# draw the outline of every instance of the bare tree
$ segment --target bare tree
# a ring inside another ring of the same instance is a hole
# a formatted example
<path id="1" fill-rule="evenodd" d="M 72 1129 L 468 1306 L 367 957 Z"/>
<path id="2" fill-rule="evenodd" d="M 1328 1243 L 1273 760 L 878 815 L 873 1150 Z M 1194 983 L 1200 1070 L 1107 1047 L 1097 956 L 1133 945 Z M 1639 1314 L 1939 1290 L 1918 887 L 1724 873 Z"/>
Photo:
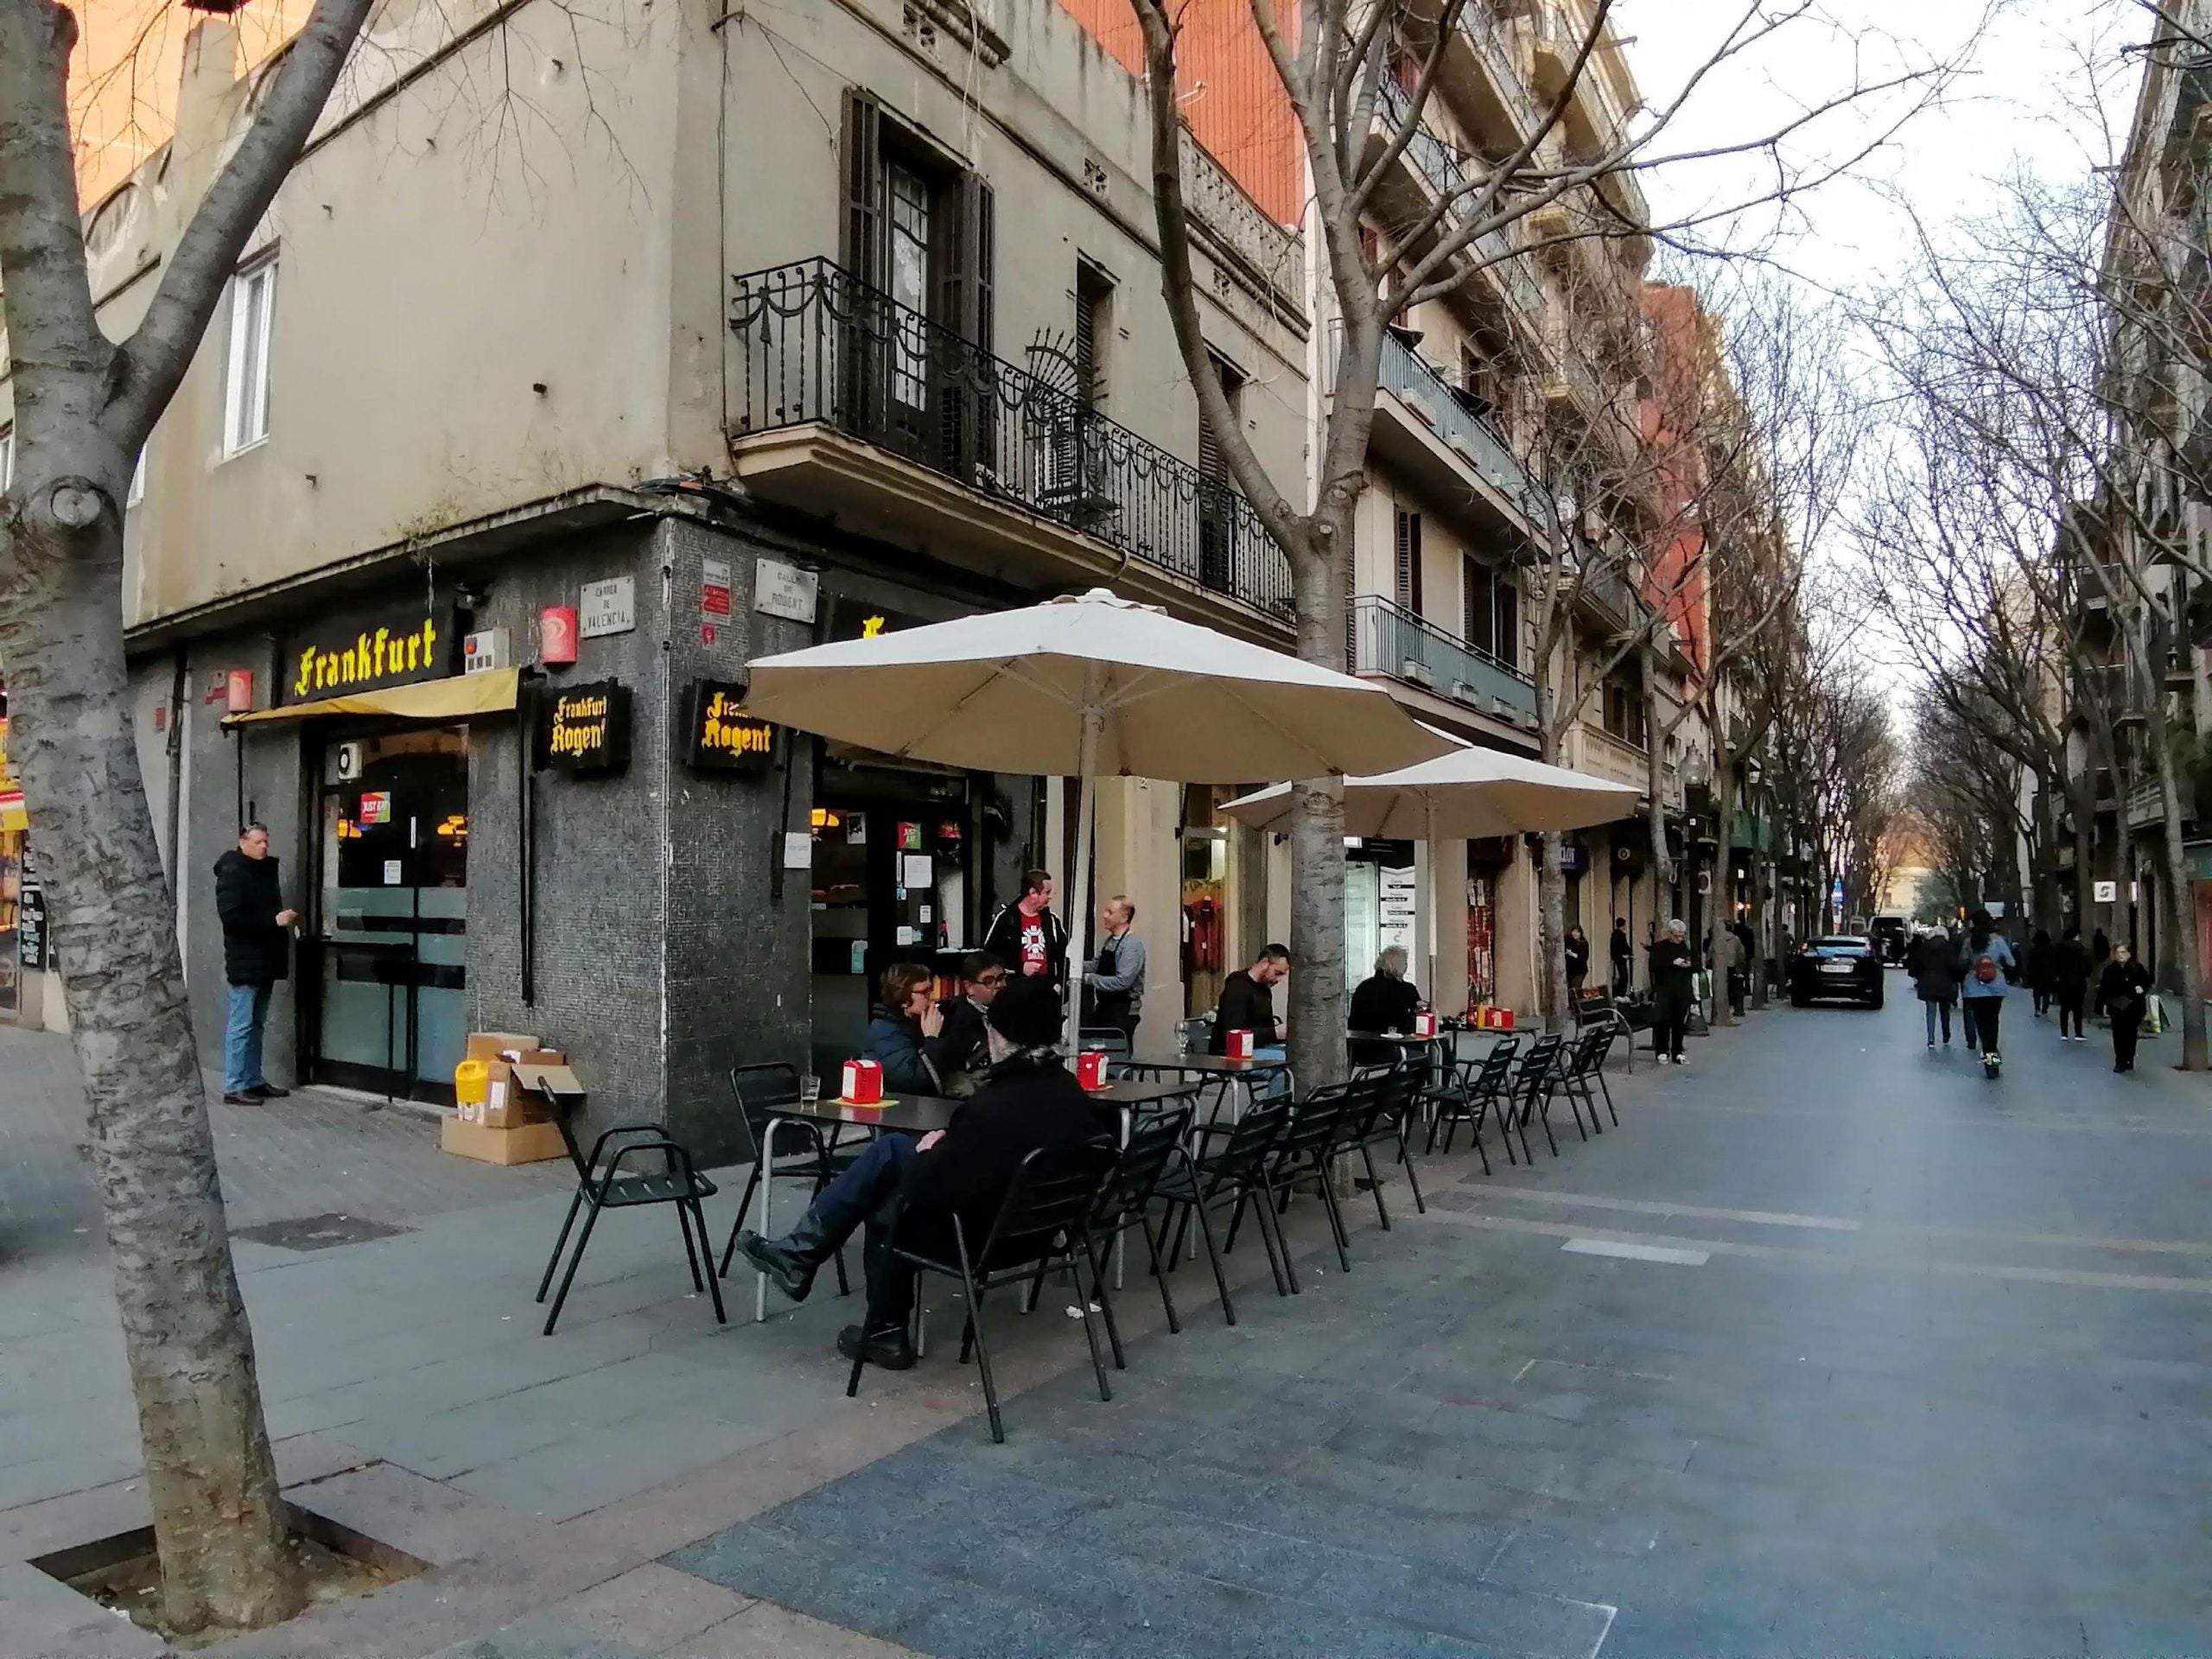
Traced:
<path id="1" fill-rule="evenodd" d="M 181 1630 L 261 1626 L 299 1605 L 247 1325 L 227 1238 L 201 1077 L 163 875 L 130 732 L 123 629 L 124 503 L 137 454 L 185 373 L 249 237 L 299 155 L 371 9 L 371 0 L 318 0 L 173 251 L 142 322 L 120 342 L 103 333 L 89 289 L 67 113 L 68 68 L 76 18 L 55 0 L 0 0 L 0 274 L 15 408 L 16 473 L 0 520 L 0 656 L 8 664 L 12 753 L 26 791 L 54 914 L 69 1020 L 91 1111 L 91 1141 L 143 1442 L 168 1624 Z"/>
<path id="2" fill-rule="evenodd" d="M 1580 20 L 1541 9 L 1565 71 L 1517 140 L 1492 153 L 1430 154 L 1439 142 L 1425 124 L 1459 29 L 1497 27 L 1484 0 L 1302 0 L 1293 20 L 1268 0 L 1246 0 L 1300 137 L 1322 288 L 1337 325 L 1332 392 L 1309 495 L 1272 476 L 1238 427 L 1204 338 L 1182 183 L 1177 49 L 1183 10 L 1173 0 L 1130 0 L 1144 40 L 1163 296 L 1204 416 L 1230 474 L 1290 563 L 1300 655 L 1340 666 L 1354 510 L 1363 488 L 1385 327 L 1396 312 L 1463 291 L 1493 270 L 1508 278 L 1555 252 L 1638 246 L 1654 235 L 1686 245 L 1754 205 L 1789 203 L 1852 167 L 1943 91 L 1958 65 L 1946 61 L 1900 63 L 1893 73 L 1863 73 L 1808 101 L 1783 128 L 1733 144 L 1670 153 L 1669 133 L 1679 113 L 1726 68 L 1827 21 L 1815 5 L 1744 0 L 1708 55 L 1666 105 L 1602 130 L 1568 118 L 1607 56 L 1621 50 L 1610 29 L 1615 0 L 1592 0 Z M 1331 779 L 1294 785 L 1293 1040 L 1303 1076 L 1333 1077 L 1344 1063 L 1342 797 Z M 1645 223 L 1638 178 L 1672 162 L 1706 162 L 1724 155 L 1757 156 L 1769 184 L 1669 224 Z M 1393 212 L 1383 202 L 1387 181 L 1410 150 L 1430 156 L 1433 187 L 1419 204 Z M 1880 113 L 1830 154 L 1810 160 L 1827 118 L 1851 109 Z M 1546 353 L 1552 372 L 1572 378 L 1579 321 L 1556 330 Z"/>

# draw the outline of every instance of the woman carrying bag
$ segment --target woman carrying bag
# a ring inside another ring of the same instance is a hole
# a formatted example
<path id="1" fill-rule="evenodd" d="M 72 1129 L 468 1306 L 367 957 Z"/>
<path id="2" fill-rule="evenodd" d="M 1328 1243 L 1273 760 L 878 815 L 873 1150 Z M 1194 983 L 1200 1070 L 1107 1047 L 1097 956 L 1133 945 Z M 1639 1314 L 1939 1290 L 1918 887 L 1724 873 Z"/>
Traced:
<path id="1" fill-rule="evenodd" d="M 1959 958 L 1962 970 L 1961 995 L 1966 1038 L 1970 1046 L 1977 1046 L 1986 1077 L 1998 1076 L 2002 1060 L 1999 1051 L 1999 1023 L 2008 974 L 2017 969 L 2017 961 L 2005 938 L 1995 931 L 1988 912 L 1978 909 L 1971 918 L 1967 936 Z"/>
<path id="2" fill-rule="evenodd" d="M 1923 1003 L 1927 1028 L 1927 1046 L 1931 1052 L 1936 1048 L 1939 1021 L 1943 1047 L 1949 1048 L 1952 1039 L 1952 1007 L 1958 999 L 1961 976 L 1950 934 L 1940 927 L 1919 939 L 1908 959 L 1916 996 Z"/>

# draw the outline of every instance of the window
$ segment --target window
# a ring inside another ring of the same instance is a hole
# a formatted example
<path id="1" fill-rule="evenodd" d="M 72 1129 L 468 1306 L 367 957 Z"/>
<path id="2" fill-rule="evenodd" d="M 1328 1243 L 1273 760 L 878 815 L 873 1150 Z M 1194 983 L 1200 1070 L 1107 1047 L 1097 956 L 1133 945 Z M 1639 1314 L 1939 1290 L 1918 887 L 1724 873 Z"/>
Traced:
<path id="1" fill-rule="evenodd" d="M 276 266 L 272 257 L 237 273 L 232 283 L 226 393 L 225 453 L 232 455 L 267 439 L 270 430 L 270 344 Z"/>
<path id="2" fill-rule="evenodd" d="M 1088 259 L 1077 260 L 1073 351 L 1078 382 L 1077 395 L 1088 410 L 1103 410 L 1108 392 L 1108 363 L 1113 326 L 1112 303 L 1115 286 L 1111 276 Z"/>
<path id="3" fill-rule="evenodd" d="M 1229 592 L 1234 588 L 1236 525 L 1233 486 L 1215 433 L 1201 403 L 1198 412 L 1198 485 L 1200 582 L 1216 591 Z M 1243 374 L 1225 359 L 1210 353 L 1209 359 L 1218 378 L 1233 420 L 1239 416 Z"/>
<path id="4" fill-rule="evenodd" d="M 1395 514 L 1395 596 L 1399 607 L 1418 617 L 1422 612 L 1422 575 L 1421 518 L 1420 513 L 1399 509 Z"/>
<path id="5" fill-rule="evenodd" d="M 1471 557 L 1463 559 L 1463 638 L 1469 645 L 1486 653 L 1497 655 L 1495 607 L 1497 586 L 1491 569 Z"/>

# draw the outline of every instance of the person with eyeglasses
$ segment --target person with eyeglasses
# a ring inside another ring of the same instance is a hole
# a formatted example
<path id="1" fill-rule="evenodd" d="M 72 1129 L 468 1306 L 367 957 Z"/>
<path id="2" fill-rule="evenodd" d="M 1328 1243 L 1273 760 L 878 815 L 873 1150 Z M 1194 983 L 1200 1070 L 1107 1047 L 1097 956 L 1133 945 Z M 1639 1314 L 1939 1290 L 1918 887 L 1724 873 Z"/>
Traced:
<path id="1" fill-rule="evenodd" d="M 962 1097 L 973 1092 L 988 1073 L 990 1061 L 985 1013 L 1008 982 L 1009 970 L 1006 963 L 988 950 L 971 951 L 962 962 L 962 995 L 939 1007 L 943 1018 L 942 1030 L 931 1042 L 931 1058 L 948 1096 Z"/>

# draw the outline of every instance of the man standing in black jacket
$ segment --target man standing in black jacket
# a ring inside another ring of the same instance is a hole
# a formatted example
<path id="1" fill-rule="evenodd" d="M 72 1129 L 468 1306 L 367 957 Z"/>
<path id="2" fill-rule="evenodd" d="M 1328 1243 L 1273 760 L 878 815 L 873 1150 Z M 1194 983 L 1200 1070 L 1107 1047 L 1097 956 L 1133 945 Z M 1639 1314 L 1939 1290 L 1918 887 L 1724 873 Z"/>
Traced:
<path id="1" fill-rule="evenodd" d="M 915 1359 L 907 1327 L 912 1305 L 914 1272 L 889 1256 L 893 1231 L 908 1247 L 949 1258 L 955 1255 L 954 1217 L 970 1252 L 981 1249 L 1021 1160 L 1033 1152 L 1068 1150 L 1116 1135 L 1115 1111 L 1090 1099 L 1067 1070 L 1055 1047 L 1063 1025 L 1060 1001 L 1046 980 L 1012 979 L 985 1012 L 993 1065 L 989 1080 L 956 1111 L 947 1128 L 915 1140 L 896 1133 L 883 1134 L 815 1199 L 797 1229 L 777 1241 L 747 1230 L 738 1239 L 738 1250 L 795 1301 L 806 1298 L 817 1269 L 855 1230 L 865 1224 L 870 1325 L 847 1326 L 838 1338 L 839 1352 L 893 1370 L 911 1368 Z"/>
<path id="2" fill-rule="evenodd" d="M 226 852 L 214 865 L 217 909 L 222 926 L 229 994 L 225 1041 L 225 1103 L 240 1105 L 286 1096 L 289 1091 L 269 1084 L 263 1073 L 263 1037 L 272 985 L 288 976 L 290 929 L 298 914 L 283 905 L 278 859 L 270 855 L 266 825 L 251 822 L 242 830 L 236 849 Z"/>
<path id="3" fill-rule="evenodd" d="M 1275 1014 L 1272 988 L 1287 977 L 1290 969 L 1289 951 L 1279 943 L 1265 946 L 1249 969 L 1230 973 L 1223 983 L 1210 1036 L 1208 1052 L 1217 1056 L 1227 1053 L 1227 1035 L 1230 1031 L 1243 1030 L 1252 1033 L 1255 1057 L 1271 1049 L 1277 1052 L 1270 1058 L 1279 1058 L 1287 1036 Z"/>
<path id="4" fill-rule="evenodd" d="M 1039 868 L 1025 872 L 1020 899 L 1003 909 L 988 929 L 982 948 L 1007 964 L 1014 977 L 1042 978 L 1055 986 L 1065 988 L 1068 938 L 1066 925 L 1050 908 L 1054 886 L 1050 874 Z"/>

